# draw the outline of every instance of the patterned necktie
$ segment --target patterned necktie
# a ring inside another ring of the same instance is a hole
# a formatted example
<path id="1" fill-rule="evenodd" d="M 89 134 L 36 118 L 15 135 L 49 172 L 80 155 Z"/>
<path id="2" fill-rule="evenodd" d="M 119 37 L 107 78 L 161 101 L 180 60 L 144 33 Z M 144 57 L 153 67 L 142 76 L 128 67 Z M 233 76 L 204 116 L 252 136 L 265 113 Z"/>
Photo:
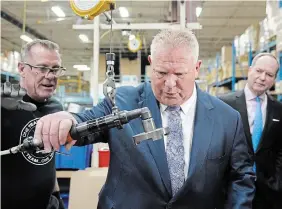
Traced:
<path id="1" fill-rule="evenodd" d="M 254 152 L 256 152 L 260 141 L 263 130 L 263 121 L 262 116 L 261 105 L 260 98 L 258 97 L 256 97 L 256 109 L 254 123 L 252 137 L 252 141 Z M 254 168 L 253 166 L 254 171 L 256 171 L 256 167 L 254 163 Z"/>
<path id="2" fill-rule="evenodd" d="M 175 107 L 168 107 L 167 110 L 169 114 L 168 117 L 168 123 L 169 131 L 170 131 L 168 135 L 167 140 L 166 152 L 168 165 L 171 181 L 172 191 L 173 197 L 179 189 L 183 186 L 185 178 L 184 173 L 184 151 L 183 140 L 182 123 L 180 113 L 180 108 L 181 107 L 177 106 Z"/>

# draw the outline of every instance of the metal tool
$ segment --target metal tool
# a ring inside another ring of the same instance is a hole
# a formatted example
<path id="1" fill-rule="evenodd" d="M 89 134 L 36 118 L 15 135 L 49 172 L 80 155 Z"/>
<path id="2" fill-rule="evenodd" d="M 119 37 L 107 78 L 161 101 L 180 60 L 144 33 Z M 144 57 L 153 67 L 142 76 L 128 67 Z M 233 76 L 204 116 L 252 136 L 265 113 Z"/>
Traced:
<path id="1" fill-rule="evenodd" d="M 162 135 L 168 135 L 169 133 L 169 129 L 167 128 L 160 128 L 156 129 L 154 121 L 148 108 L 143 108 L 141 112 L 142 112 L 141 115 L 142 123 L 144 130 L 144 132 L 134 136 L 133 137 L 135 144 L 139 144 L 141 142 L 145 140 L 150 140 L 148 139 L 156 140 L 160 139 L 164 136 Z"/>
<path id="2" fill-rule="evenodd" d="M 94 133 L 96 136 L 102 132 L 109 129 L 114 128 L 122 129 L 124 127 L 121 125 L 125 124 L 134 119 L 141 117 L 143 127 L 145 132 L 132 137 L 137 145 L 144 140 L 148 140 L 150 139 L 154 140 L 161 139 L 163 135 L 168 134 L 168 130 L 162 128 L 156 129 L 154 121 L 151 115 L 150 110 L 146 107 L 143 108 L 137 109 L 129 111 L 119 111 L 103 117 L 92 120 L 87 121 L 83 123 L 78 124 L 72 127 L 69 134 L 67 142 L 71 142 L 73 140 L 77 140 L 77 144 L 87 144 L 87 140 L 91 140 L 91 137 Z"/>
<path id="3" fill-rule="evenodd" d="M 32 136 L 30 136 L 23 140 L 23 143 L 6 150 L 0 152 L 0 156 L 5 155 L 12 154 L 16 154 L 22 152 L 34 152 L 34 151 L 38 153 L 46 153 L 43 149 L 43 144 L 40 142 L 35 141 Z M 55 151 L 56 153 L 64 155 L 71 155 L 68 153 L 64 153 L 57 151 Z"/>
<path id="4" fill-rule="evenodd" d="M 25 95 L 26 94 L 26 90 L 22 88 L 21 88 L 20 84 L 14 84 L 10 83 L 7 79 L 5 83 L 1 83 L 1 97 L 21 97 Z"/>
<path id="5" fill-rule="evenodd" d="M 122 129 L 123 125 L 134 119 L 141 117 L 143 127 L 145 132 L 141 133 L 137 135 L 133 136 L 134 141 L 136 145 L 140 143 L 145 140 L 156 140 L 161 139 L 163 135 L 168 135 L 168 128 L 162 128 L 156 129 L 155 124 L 150 111 L 147 107 L 143 108 L 137 109 L 129 111 L 119 111 L 106 116 L 91 120 L 72 126 L 68 136 L 67 143 L 71 142 L 73 140 L 77 140 L 77 144 L 83 144 L 88 143 L 87 140 L 91 140 L 91 136 L 94 134 L 96 136 L 100 134 L 104 131 L 114 128 Z M 24 140 L 22 144 L 11 148 L 7 150 L 1 151 L 1 155 L 14 154 L 21 152 L 31 152 L 35 151 L 44 153 L 43 148 L 43 143 L 33 139 L 34 138 L 30 136 Z M 64 153 L 56 151 L 56 153 L 65 155 L 69 155 L 68 153 Z"/>
<path id="6" fill-rule="evenodd" d="M 103 84 L 103 93 L 105 97 L 109 99 L 112 105 L 112 112 L 114 113 L 118 112 L 118 109 L 115 102 L 116 88 L 114 76 L 115 76 L 114 70 L 115 54 L 113 53 L 106 53 L 106 63 L 107 67 L 106 72 L 106 79 L 104 83 Z"/>

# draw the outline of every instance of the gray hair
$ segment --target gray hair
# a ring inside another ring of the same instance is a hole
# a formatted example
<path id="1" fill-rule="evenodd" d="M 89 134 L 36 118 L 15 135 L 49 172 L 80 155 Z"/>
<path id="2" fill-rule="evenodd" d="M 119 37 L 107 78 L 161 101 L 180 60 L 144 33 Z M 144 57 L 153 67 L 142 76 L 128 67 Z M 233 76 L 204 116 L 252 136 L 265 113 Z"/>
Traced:
<path id="1" fill-rule="evenodd" d="M 256 55 L 253 59 L 251 65 L 252 67 L 255 66 L 256 63 L 259 58 L 266 56 L 273 58 L 276 62 L 277 64 L 277 70 L 276 75 L 277 75 L 279 67 L 279 62 L 277 58 L 273 54 L 269 53 L 260 53 Z"/>
<path id="2" fill-rule="evenodd" d="M 59 48 L 58 44 L 55 43 L 51 41 L 47 40 L 36 39 L 24 45 L 21 50 L 21 61 L 25 61 L 25 60 L 29 54 L 30 51 L 33 46 L 38 45 L 39 45 L 46 49 L 51 50 L 58 51 L 58 53 L 60 48 Z"/>
<path id="3" fill-rule="evenodd" d="M 196 37 L 192 31 L 188 29 L 168 29 L 162 31 L 155 36 L 152 42 L 151 47 L 151 55 L 153 60 L 157 50 L 162 50 L 162 49 L 164 45 L 168 45 L 171 47 L 185 47 L 192 52 L 192 53 L 195 57 L 195 61 L 197 61 L 199 56 L 199 44 Z"/>

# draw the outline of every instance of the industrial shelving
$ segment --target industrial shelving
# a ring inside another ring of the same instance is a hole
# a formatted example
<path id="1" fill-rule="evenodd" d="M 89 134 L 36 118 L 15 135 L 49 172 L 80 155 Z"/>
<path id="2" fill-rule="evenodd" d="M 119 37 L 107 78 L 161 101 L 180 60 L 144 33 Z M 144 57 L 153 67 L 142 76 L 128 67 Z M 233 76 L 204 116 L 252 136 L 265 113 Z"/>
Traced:
<path id="1" fill-rule="evenodd" d="M 17 82 L 21 79 L 20 78 L 19 74 L 14 73 L 10 72 L 4 71 L 1 70 L 1 82 L 10 81 L 12 84 L 14 81 Z"/>
<path id="2" fill-rule="evenodd" d="M 236 77 L 236 64 L 237 60 L 236 55 L 236 50 L 235 43 L 233 43 L 232 46 L 232 75 L 230 78 L 226 78 L 223 80 L 218 81 L 218 72 L 220 64 L 219 61 L 219 55 L 216 56 L 216 68 L 217 70 L 216 81 L 211 84 L 209 84 L 209 88 L 212 87 L 221 87 L 225 86 L 229 87 L 230 90 L 234 92 L 235 90 L 235 84 L 240 80 L 246 79 L 247 77 L 248 76 L 240 77 Z M 248 66 L 250 66 L 253 58 L 259 53 L 264 52 L 271 52 L 271 51 L 276 49 L 276 41 L 272 41 L 267 44 L 260 50 L 254 52 L 250 43 L 249 47 L 248 56 Z M 282 79 L 282 51 L 278 53 L 278 57 L 280 64 L 280 68 L 277 77 L 277 81 L 281 81 Z M 279 93 L 277 96 L 278 100 L 282 101 L 282 95 L 279 91 Z"/>
<path id="3" fill-rule="evenodd" d="M 236 50 L 235 43 L 233 43 L 232 46 L 232 73 L 231 77 L 225 78 L 222 80 L 218 80 L 218 72 L 221 65 L 219 57 L 220 57 L 219 54 L 217 54 L 216 59 L 216 71 L 217 69 L 216 77 L 216 81 L 210 84 L 209 83 L 209 88 L 212 87 L 228 87 L 231 91 L 235 91 L 235 85 L 238 81 L 247 79 L 247 75 L 241 76 L 237 76 L 236 78 L 236 65 L 237 61 L 236 54 Z"/>

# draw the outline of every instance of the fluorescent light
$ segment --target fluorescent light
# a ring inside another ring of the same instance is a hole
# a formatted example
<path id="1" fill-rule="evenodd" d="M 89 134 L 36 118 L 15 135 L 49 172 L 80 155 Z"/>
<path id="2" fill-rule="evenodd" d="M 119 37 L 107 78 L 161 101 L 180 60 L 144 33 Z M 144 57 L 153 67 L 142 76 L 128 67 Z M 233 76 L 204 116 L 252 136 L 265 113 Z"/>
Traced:
<path id="1" fill-rule="evenodd" d="M 88 68 L 79 68 L 76 70 L 81 71 L 89 71 L 90 70 L 89 66 Z"/>
<path id="2" fill-rule="evenodd" d="M 87 65 L 73 65 L 73 68 L 87 68 Z"/>
<path id="3" fill-rule="evenodd" d="M 62 17 L 56 19 L 57 23 L 58 22 L 66 19 L 64 18 L 60 18 Z"/>
<path id="4" fill-rule="evenodd" d="M 120 16 L 123 17 L 129 17 L 129 13 L 127 9 L 128 8 L 123 7 L 119 7 Z"/>
<path id="5" fill-rule="evenodd" d="M 21 39 L 27 42 L 29 42 L 33 41 L 31 38 L 26 35 L 24 35 L 24 34 L 20 36 Z"/>
<path id="6" fill-rule="evenodd" d="M 127 31 L 123 30 L 122 31 L 122 36 L 125 36 L 129 33 Z"/>
<path id="7" fill-rule="evenodd" d="M 202 11 L 202 7 L 196 7 L 196 16 L 199 17 Z"/>
<path id="8" fill-rule="evenodd" d="M 66 15 L 65 14 L 59 6 L 54 6 L 50 9 L 59 17 L 65 17 Z"/>
<path id="9" fill-rule="evenodd" d="M 83 42 L 89 42 L 89 40 L 87 36 L 83 34 L 80 34 L 79 37 Z"/>
<path id="10" fill-rule="evenodd" d="M 73 65 L 73 68 L 75 68 L 79 71 L 88 71 L 91 69 L 86 65 Z"/>
<path id="11" fill-rule="evenodd" d="M 89 71 L 90 69 L 90 68 L 86 66 L 86 67 L 77 68 L 78 71 Z"/>
<path id="12" fill-rule="evenodd" d="M 134 40 L 135 39 L 135 35 L 131 34 L 130 36 L 129 34 L 129 40 Z"/>

